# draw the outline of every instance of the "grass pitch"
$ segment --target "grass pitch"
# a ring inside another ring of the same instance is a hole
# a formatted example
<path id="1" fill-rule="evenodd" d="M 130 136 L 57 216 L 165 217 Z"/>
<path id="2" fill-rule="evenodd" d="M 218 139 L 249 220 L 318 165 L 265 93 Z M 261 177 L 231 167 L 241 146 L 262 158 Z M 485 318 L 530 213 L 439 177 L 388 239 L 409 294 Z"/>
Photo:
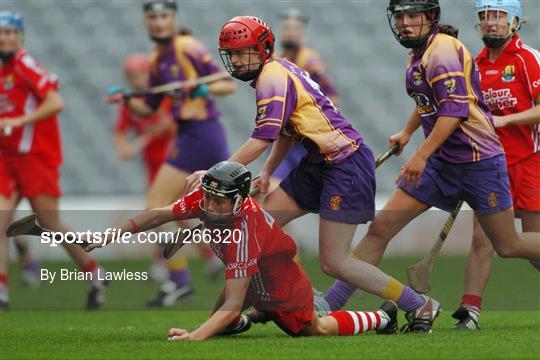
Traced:
<path id="1" fill-rule="evenodd" d="M 465 260 L 461 258 L 441 258 L 434 275 L 432 295 L 442 302 L 445 311 L 436 322 L 432 334 L 401 334 L 393 336 L 379 336 L 370 333 L 353 337 L 305 338 L 289 338 L 273 324 L 254 325 L 249 332 L 237 336 L 216 338 L 203 342 L 168 342 L 165 337 L 168 327 L 183 327 L 191 330 L 206 318 L 223 281 L 211 282 L 205 278 L 203 265 L 197 261 L 191 262 L 197 295 L 191 301 L 163 311 L 144 310 L 144 302 L 154 295 L 158 286 L 150 282 L 112 282 L 106 304 L 101 312 L 80 311 L 84 304 L 86 286 L 84 282 L 57 282 L 43 285 L 37 290 L 23 288 L 17 281 L 19 273 L 17 266 L 12 266 L 11 277 L 12 311 L 0 314 L 0 359 L 57 358 L 180 358 L 184 359 L 239 358 L 318 358 L 322 359 L 345 358 L 441 358 L 447 359 L 540 358 L 540 274 L 523 261 L 496 259 L 491 279 L 486 293 L 481 321 L 482 330 L 475 332 L 457 332 L 450 329 L 454 321 L 450 316 L 458 304 L 462 286 Z M 321 274 L 316 258 L 304 258 L 302 261 L 315 286 L 324 290 L 333 280 Z M 395 258 L 385 260 L 381 267 L 400 280 L 405 280 L 405 267 L 418 259 Z M 382 300 L 365 295 L 351 299 L 347 309 L 374 310 Z M 108 270 L 122 270 L 143 271 L 148 268 L 148 262 L 104 262 Z M 74 268 L 70 263 L 50 263 L 43 266 L 52 270 L 62 267 Z M 403 315 L 399 320 L 404 323 Z"/>

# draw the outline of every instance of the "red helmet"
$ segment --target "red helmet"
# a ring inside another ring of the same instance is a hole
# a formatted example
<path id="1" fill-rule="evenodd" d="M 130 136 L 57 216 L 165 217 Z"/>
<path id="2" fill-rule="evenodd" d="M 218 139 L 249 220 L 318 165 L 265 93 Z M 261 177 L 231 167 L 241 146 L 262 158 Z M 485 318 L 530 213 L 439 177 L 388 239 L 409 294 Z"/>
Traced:
<path id="1" fill-rule="evenodd" d="M 128 74 L 133 72 L 142 71 L 149 71 L 150 66 L 147 54 L 141 53 L 135 53 L 131 55 L 124 59 L 123 66 L 124 74 Z"/>
<path id="2" fill-rule="evenodd" d="M 269 59 L 273 55 L 275 38 L 269 26 L 260 19 L 253 16 L 239 16 L 233 18 L 224 24 L 220 32 L 219 43 L 220 54 L 223 62 L 226 68 L 232 76 L 244 81 L 252 80 L 258 75 L 262 63 Z M 239 69 L 232 64 L 230 56 L 232 50 L 238 50 L 241 49 L 248 49 L 244 54 L 258 54 L 261 60 L 253 63 L 250 61 Z M 242 68 L 247 67 L 247 69 Z"/>

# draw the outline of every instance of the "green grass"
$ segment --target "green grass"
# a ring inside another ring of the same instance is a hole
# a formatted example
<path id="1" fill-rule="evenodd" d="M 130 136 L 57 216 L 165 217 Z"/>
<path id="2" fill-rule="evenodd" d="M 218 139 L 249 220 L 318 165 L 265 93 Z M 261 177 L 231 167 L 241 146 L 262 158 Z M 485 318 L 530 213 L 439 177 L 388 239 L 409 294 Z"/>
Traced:
<path id="1" fill-rule="evenodd" d="M 235 337 L 217 338 L 204 342 L 166 342 L 166 332 L 169 327 L 183 327 L 191 329 L 205 320 L 222 282 L 206 281 L 202 264 L 194 260 L 192 267 L 197 293 L 192 302 L 176 305 L 173 309 L 162 311 L 144 310 L 144 302 L 154 295 L 158 285 L 147 282 L 116 282 L 111 285 L 107 302 L 102 311 L 96 312 L 78 311 L 84 303 L 86 285 L 82 282 L 58 282 L 33 290 L 21 287 L 17 282 L 18 269 L 13 266 L 11 274 L 12 311 L 0 314 L 0 359 L 23 358 L 179 358 L 185 359 L 228 358 L 294 358 L 468 358 L 475 359 L 540 358 L 540 275 L 524 261 L 495 260 L 491 281 L 487 290 L 481 320 L 482 330 L 477 332 L 456 332 L 450 329 L 454 321 L 450 316 L 458 303 L 463 281 L 464 258 L 441 258 L 434 276 L 433 296 L 440 300 L 446 310 L 436 322 L 433 333 L 428 335 L 403 334 L 392 336 L 379 336 L 369 334 L 353 337 L 303 338 L 289 338 L 272 324 L 254 325 L 249 332 Z M 325 289 L 333 280 L 322 275 L 316 259 L 304 258 L 303 263 L 317 288 Z M 404 280 L 404 268 L 418 259 L 395 258 L 386 260 L 381 267 L 400 280 Z M 354 297 L 347 308 L 372 310 L 382 301 L 374 296 Z M 131 261 L 104 263 L 108 269 L 146 270 L 148 263 Z M 52 263 L 44 265 L 48 268 L 73 267 L 69 264 Z"/>

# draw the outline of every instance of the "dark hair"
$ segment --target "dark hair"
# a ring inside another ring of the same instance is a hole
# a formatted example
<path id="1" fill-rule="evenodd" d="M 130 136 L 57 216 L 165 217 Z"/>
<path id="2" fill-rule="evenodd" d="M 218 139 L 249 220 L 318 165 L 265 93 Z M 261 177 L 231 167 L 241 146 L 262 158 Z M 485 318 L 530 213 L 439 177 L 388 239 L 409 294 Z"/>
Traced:
<path id="1" fill-rule="evenodd" d="M 188 28 L 183 26 L 180 26 L 178 29 L 177 34 L 180 35 L 192 35 L 192 33 L 191 29 Z"/>
<path id="2" fill-rule="evenodd" d="M 439 23 L 438 22 L 437 27 L 438 31 L 441 33 L 446 34 L 455 38 L 458 38 L 459 29 L 451 25 Z"/>

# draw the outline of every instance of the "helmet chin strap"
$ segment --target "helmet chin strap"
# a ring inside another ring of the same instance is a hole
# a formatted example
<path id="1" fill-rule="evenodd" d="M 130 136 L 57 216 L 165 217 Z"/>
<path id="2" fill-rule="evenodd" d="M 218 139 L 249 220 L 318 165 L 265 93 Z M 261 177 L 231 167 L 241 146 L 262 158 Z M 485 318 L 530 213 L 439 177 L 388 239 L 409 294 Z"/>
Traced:
<path id="1" fill-rule="evenodd" d="M 3 62 L 7 62 L 11 60 L 14 56 L 15 55 L 15 51 L 11 51 L 7 52 L 3 51 L 0 51 L 0 60 Z"/>
<path id="2" fill-rule="evenodd" d="M 160 45 L 164 45 L 168 44 L 172 41 L 173 37 L 173 35 L 168 36 L 162 37 L 150 36 L 152 40 L 156 43 Z"/>

